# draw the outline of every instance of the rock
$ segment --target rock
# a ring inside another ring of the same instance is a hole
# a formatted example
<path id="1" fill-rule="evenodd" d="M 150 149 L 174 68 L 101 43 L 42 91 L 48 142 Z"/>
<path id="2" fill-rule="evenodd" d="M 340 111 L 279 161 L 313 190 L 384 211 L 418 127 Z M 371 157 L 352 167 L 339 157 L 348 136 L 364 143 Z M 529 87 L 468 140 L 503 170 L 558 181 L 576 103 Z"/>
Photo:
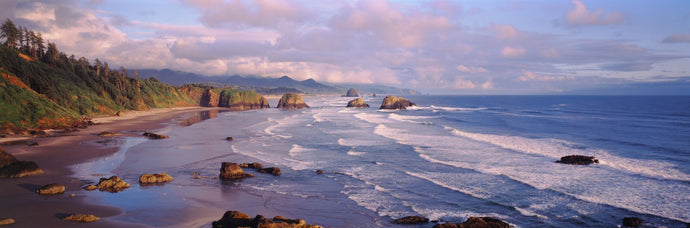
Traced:
<path id="1" fill-rule="evenodd" d="M 235 140 L 234 139 L 233 137 L 227 137 L 226 140 L 231 141 Z"/>
<path id="2" fill-rule="evenodd" d="M 365 108 L 369 108 L 370 106 L 364 102 L 365 101 L 361 98 L 359 98 L 349 101 L 346 107 L 350 107 Z"/>
<path id="3" fill-rule="evenodd" d="M 68 195 L 71 197 L 75 197 L 76 195 L 77 194 L 72 193 Z"/>
<path id="4" fill-rule="evenodd" d="M 305 103 L 300 95 L 293 93 L 285 93 L 281 98 L 278 103 L 277 108 L 288 109 L 292 109 L 309 108 L 309 106 Z"/>
<path id="5" fill-rule="evenodd" d="M 118 111 L 113 115 L 118 116 L 122 116 L 125 114 L 121 111 Z"/>
<path id="6" fill-rule="evenodd" d="M 157 173 L 155 174 L 144 174 L 139 177 L 139 183 L 142 184 L 151 184 L 169 182 L 174 180 L 174 178 L 169 175 L 165 173 Z"/>
<path id="7" fill-rule="evenodd" d="M 197 172 L 193 172 L 191 173 L 190 174 L 190 175 L 194 176 L 198 176 L 201 174 Z"/>
<path id="8" fill-rule="evenodd" d="M 243 168 L 261 169 L 263 168 L 263 165 L 260 163 L 256 162 L 252 163 L 244 163 L 240 164 L 240 167 Z"/>
<path id="9" fill-rule="evenodd" d="M 217 228 L 223 227 L 224 228 L 232 227 L 267 228 L 316 228 L 321 226 L 312 225 L 306 224 L 305 220 L 297 219 L 288 219 L 280 216 L 276 216 L 272 219 L 268 219 L 261 215 L 258 215 L 252 219 L 251 217 L 247 215 L 237 211 L 226 211 L 221 219 L 217 221 L 212 222 L 212 227 Z"/>
<path id="10" fill-rule="evenodd" d="M 259 172 L 263 173 L 267 173 L 272 174 L 277 176 L 282 174 L 280 168 L 276 167 L 270 167 L 268 168 L 263 168 L 256 170 Z"/>
<path id="11" fill-rule="evenodd" d="M 643 224 L 643 220 L 639 218 L 635 217 L 625 217 L 622 222 L 623 224 L 623 226 L 630 227 L 638 227 L 642 225 Z"/>
<path id="12" fill-rule="evenodd" d="M 118 177 L 116 176 L 112 176 L 109 178 L 100 178 L 99 183 L 96 185 L 90 185 L 85 187 L 85 189 L 90 191 L 91 190 L 99 189 L 101 191 L 117 192 L 125 189 L 130 187 L 130 185 Z"/>
<path id="13" fill-rule="evenodd" d="M 200 106 L 207 107 L 218 107 L 219 102 L 220 94 L 216 93 L 212 90 L 208 89 L 202 95 L 200 101 Z"/>
<path id="14" fill-rule="evenodd" d="M 61 194 L 65 192 L 65 186 L 60 184 L 54 183 L 52 184 L 44 185 L 38 190 L 36 192 L 41 195 L 50 195 Z"/>
<path id="15" fill-rule="evenodd" d="M 2 147 L 1 145 L 0 148 L 0 168 L 4 167 L 13 163 L 17 161 L 15 157 L 12 155 L 6 152 L 5 151 Z"/>
<path id="16" fill-rule="evenodd" d="M 561 159 L 555 162 L 559 163 L 575 165 L 588 165 L 594 163 L 599 163 L 599 161 L 592 156 L 575 155 L 571 155 L 567 156 L 561 157 Z"/>
<path id="17" fill-rule="evenodd" d="M 346 92 L 345 97 L 358 97 L 360 96 L 358 92 L 355 88 L 351 88 Z"/>
<path id="18" fill-rule="evenodd" d="M 116 136 L 121 135 L 121 133 L 107 132 L 101 132 L 96 136 L 103 137 Z"/>
<path id="19" fill-rule="evenodd" d="M 325 172 L 322 170 L 318 170 L 317 169 L 316 174 L 322 174 Z"/>
<path id="20" fill-rule="evenodd" d="M 376 97 L 376 94 L 374 93 L 373 92 L 372 97 Z"/>
<path id="21" fill-rule="evenodd" d="M 221 167 L 220 172 L 219 178 L 222 180 L 232 180 L 239 179 L 247 177 L 254 177 L 254 175 L 246 173 L 245 173 L 237 163 L 223 162 Z"/>
<path id="22" fill-rule="evenodd" d="M 448 223 L 435 225 L 433 228 L 508 228 L 512 227 L 509 224 L 497 219 L 490 217 L 469 217 L 465 222 L 456 224 Z"/>
<path id="23" fill-rule="evenodd" d="M 406 217 L 400 218 L 395 220 L 394 223 L 397 224 L 421 224 L 428 223 L 430 219 L 419 216 L 408 216 Z"/>
<path id="24" fill-rule="evenodd" d="M 151 139 L 162 139 L 169 138 L 169 136 L 163 135 L 147 132 L 143 133 L 143 136 L 145 136 Z"/>
<path id="25" fill-rule="evenodd" d="M 386 97 L 385 97 L 379 109 L 392 109 L 396 110 L 399 109 L 404 110 L 408 107 L 412 106 L 416 106 L 416 104 L 409 101 L 400 97 L 392 96 L 394 95 L 390 95 Z"/>
<path id="26" fill-rule="evenodd" d="M 37 164 L 31 161 L 15 161 L 15 162 L 0 168 L 0 178 L 17 178 L 34 175 L 43 174 L 43 170 L 39 168 Z"/>
<path id="27" fill-rule="evenodd" d="M 40 144 L 38 142 L 32 141 L 33 142 L 29 142 L 25 145 L 30 146 L 37 146 Z"/>
<path id="28" fill-rule="evenodd" d="M 15 222 L 15 220 L 11 218 L 0 218 L 0 225 L 7 225 L 14 224 Z"/>
<path id="29" fill-rule="evenodd" d="M 254 91 L 240 90 L 230 88 L 226 88 L 221 91 L 219 97 L 219 102 L 218 107 L 226 107 L 232 110 L 238 111 L 245 110 L 257 109 L 268 108 L 270 107 L 267 99 Z"/>
<path id="30" fill-rule="evenodd" d="M 64 221 L 71 221 L 83 223 L 92 222 L 99 220 L 100 218 L 94 215 L 90 214 L 74 214 L 61 219 Z"/>

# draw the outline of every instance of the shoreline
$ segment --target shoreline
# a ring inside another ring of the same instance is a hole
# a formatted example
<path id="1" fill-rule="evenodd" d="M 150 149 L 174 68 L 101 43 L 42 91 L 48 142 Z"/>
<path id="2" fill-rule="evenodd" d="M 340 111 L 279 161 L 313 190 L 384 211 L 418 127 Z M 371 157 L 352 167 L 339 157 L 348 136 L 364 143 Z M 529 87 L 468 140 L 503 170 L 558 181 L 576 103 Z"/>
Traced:
<path id="1" fill-rule="evenodd" d="M 222 110 L 222 108 L 194 107 L 163 108 L 144 111 L 135 111 L 125 112 L 123 116 L 105 116 L 95 117 L 91 120 L 97 124 L 75 132 L 63 133 L 40 137 L 4 137 L 0 143 L 21 140 L 37 142 L 38 146 L 28 146 L 23 143 L 3 146 L 6 151 L 20 160 L 35 161 L 45 174 L 13 179 L 0 179 L 0 218 L 13 218 L 18 226 L 35 227 L 45 226 L 52 227 L 73 227 L 75 223 L 60 220 L 67 214 L 80 213 L 93 214 L 103 219 L 94 223 L 89 223 L 89 227 L 149 227 L 144 225 L 127 223 L 111 219 L 123 215 L 123 210 L 117 207 L 91 204 L 81 188 L 84 185 L 97 180 L 101 177 L 95 176 L 90 180 L 79 180 L 72 177 L 74 173 L 69 167 L 92 160 L 109 156 L 120 150 L 121 144 L 97 143 L 99 139 L 110 138 L 97 136 L 97 134 L 104 131 L 121 133 L 126 135 L 139 136 L 129 131 L 138 130 L 154 130 L 163 128 L 171 122 L 185 114 L 213 110 Z M 65 184 L 66 190 L 64 194 L 49 196 L 38 195 L 35 191 L 42 186 L 51 183 Z M 77 195 L 72 198 L 70 194 Z"/>

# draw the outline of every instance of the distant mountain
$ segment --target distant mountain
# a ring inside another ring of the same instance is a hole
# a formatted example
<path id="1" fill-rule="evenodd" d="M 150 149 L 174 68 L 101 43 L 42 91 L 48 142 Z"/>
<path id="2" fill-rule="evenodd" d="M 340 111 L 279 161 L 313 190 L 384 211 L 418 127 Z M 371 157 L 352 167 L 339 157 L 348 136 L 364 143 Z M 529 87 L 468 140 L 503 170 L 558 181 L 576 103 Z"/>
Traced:
<path id="1" fill-rule="evenodd" d="M 291 92 L 314 94 L 339 94 L 346 90 L 344 89 L 321 84 L 312 79 L 308 79 L 303 81 L 298 81 L 286 76 L 278 78 L 262 77 L 249 76 L 245 77 L 236 75 L 232 76 L 214 76 L 212 77 L 179 71 L 175 71 L 167 69 L 161 70 L 143 69 L 137 71 L 141 79 L 154 77 L 162 82 L 178 86 L 185 84 L 196 83 L 206 84 L 218 86 L 221 85 L 228 85 L 240 89 L 246 89 L 253 90 L 260 93 L 267 94 Z"/>

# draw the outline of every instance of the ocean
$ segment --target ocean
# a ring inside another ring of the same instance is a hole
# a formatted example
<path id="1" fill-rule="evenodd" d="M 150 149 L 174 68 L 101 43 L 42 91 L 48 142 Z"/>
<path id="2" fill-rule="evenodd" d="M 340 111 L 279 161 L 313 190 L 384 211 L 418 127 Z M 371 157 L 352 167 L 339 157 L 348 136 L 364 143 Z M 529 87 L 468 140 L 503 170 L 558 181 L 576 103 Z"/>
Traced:
<path id="1" fill-rule="evenodd" d="M 332 227 L 397 227 L 391 220 L 410 215 L 419 215 L 442 222 L 461 222 L 472 216 L 492 216 L 519 227 L 614 227 L 620 225 L 624 217 L 639 217 L 650 227 L 685 227 L 690 219 L 690 96 L 403 96 L 418 105 L 407 110 L 378 111 L 383 97 L 368 97 L 363 98 L 372 108 L 344 108 L 351 97 L 304 97 L 309 109 L 291 110 L 266 109 L 237 112 L 207 112 L 188 117 L 203 121 L 193 124 L 181 119 L 156 132 L 169 135 L 171 139 L 149 140 L 139 137 L 120 138 L 121 150 L 114 155 L 74 166 L 75 178 L 92 181 L 95 175 L 118 175 L 133 184 L 142 173 L 165 172 L 175 177 L 175 181 L 161 186 L 140 186 L 134 183 L 131 188 L 115 194 L 95 191 L 85 193 L 94 203 L 121 207 L 125 213 L 116 220 L 155 226 L 180 226 L 179 220 L 189 221 L 184 226 L 206 227 L 226 210 L 238 210 L 251 216 L 258 214 L 305 219 L 308 223 Z M 254 173 L 257 177 L 228 182 L 215 179 L 222 161 L 241 163 L 258 161 L 266 167 L 275 166 L 282 170 L 282 176 Z M 595 156 L 601 163 L 583 166 L 555 163 L 561 156 L 582 155 Z M 210 178 L 194 179 L 193 171 Z M 432 223 L 419 227 L 432 227 Z"/>

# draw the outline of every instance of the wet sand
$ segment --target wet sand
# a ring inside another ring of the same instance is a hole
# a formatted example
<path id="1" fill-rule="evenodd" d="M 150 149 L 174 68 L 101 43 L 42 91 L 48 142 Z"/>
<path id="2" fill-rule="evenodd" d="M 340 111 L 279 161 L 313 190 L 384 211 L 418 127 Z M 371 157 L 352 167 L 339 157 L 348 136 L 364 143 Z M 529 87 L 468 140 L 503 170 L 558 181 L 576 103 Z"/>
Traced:
<path id="1" fill-rule="evenodd" d="M 23 143 L 3 146 L 6 151 L 20 160 L 34 161 L 44 170 L 45 174 L 14 179 L 0 179 L 0 218 L 12 218 L 17 222 L 12 226 L 23 227 L 72 227 L 82 225 L 86 225 L 90 227 L 146 227 L 141 225 L 127 223 L 120 220 L 112 219 L 123 215 L 122 211 L 116 207 L 91 204 L 88 196 L 81 188 L 90 181 L 79 180 L 72 177 L 71 166 L 101 157 L 108 156 L 118 151 L 119 143 L 108 143 L 106 138 L 96 136 L 102 131 L 120 132 L 126 135 L 138 135 L 141 130 L 154 130 L 165 126 L 174 119 L 179 118 L 182 114 L 204 111 L 213 108 L 189 107 L 179 108 L 157 109 L 150 111 L 141 111 L 129 112 L 120 117 L 99 117 L 92 119 L 97 125 L 71 133 L 57 133 L 52 136 L 42 137 L 31 137 L 3 138 L 2 143 L 16 139 L 37 142 L 38 146 L 28 146 Z M 63 221 L 59 219 L 73 213 L 81 213 L 92 214 L 101 217 L 101 221 L 85 224 Z M 35 193 L 38 188 L 49 183 L 59 183 L 66 186 L 66 192 L 60 195 L 50 196 L 42 196 Z M 99 180 L 100 176 L 94 176 L 90 182 Z M 70 197 L 71 193 L 75 193 L 76 197 Z M 139 130 L 134 132 L 130 130 Z"/>

